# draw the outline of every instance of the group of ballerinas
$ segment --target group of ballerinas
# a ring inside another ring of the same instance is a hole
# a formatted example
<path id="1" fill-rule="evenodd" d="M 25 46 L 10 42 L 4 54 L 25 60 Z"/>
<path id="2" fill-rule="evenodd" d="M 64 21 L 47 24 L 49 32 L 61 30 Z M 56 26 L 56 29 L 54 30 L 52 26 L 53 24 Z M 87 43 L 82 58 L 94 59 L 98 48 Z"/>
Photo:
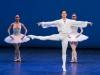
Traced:
<path id="1" fill-rule="evenodd" d="M 76 21 L 77 17 L 76 14 L 72 14 L 72 19 L 70 19 L 66 18 L 68 13 L 66 10 L 62 10 L 61 13 L 62 19 L 57 20 L 48 22 L 42 22 L 36 23 L 39 25 L 37 26 L 42 26 L 44 28 L 53 27 L 57 27 L 58 29 L 59 34 L 55 34 L 48 36 L 42 36 L 30 35 L 26 36 L 27 32 L 27 30 L 25 26 L 21 23 L 19 22 L 20 18 L 20 16 L 18 15 L 15 16 L 15 20 L 17 20 L 13 23 L 12 23 L 8 29 L 8 33 L 9 35 L 10 36 L 6 37 L 4 41 L 7 43 L 14 44 L 15 48 L 15 57 L 14 61 L 16 62 L 20 62 L 21 60 L 20 52 L 19 48 L 21 44 L 22 43 L 26 42 L 30 40 L 30 38 L 33 39 L 46 40 L 61 41 L 62 43 L 62 56 L 63 66 L 62 64 L 63 71 L 66 71 L 66 54 L 68 43 L 69 40 L 70 44 L 70 45 L 72 49 L 72 58 L 70 62 L 77 62 L 77 55 L 76 48 L 79 41 L 82 41 L 88 39 L 88 37 L 82 34 L 83 30 L 82 28 L 87 26 L 88 24 L 92 25 L 92 22 L 82 21 Z M 25 34 L 21 34 L 21 28 L 24 28 L 25 32 Z M 13 28 L 13 32 L 12 36 L 10 33 L 10 29 Z M 77 29 L 78 31 L 78 27 L 80 27 L 81 32 L 79 33 L 78 33 Z"/>

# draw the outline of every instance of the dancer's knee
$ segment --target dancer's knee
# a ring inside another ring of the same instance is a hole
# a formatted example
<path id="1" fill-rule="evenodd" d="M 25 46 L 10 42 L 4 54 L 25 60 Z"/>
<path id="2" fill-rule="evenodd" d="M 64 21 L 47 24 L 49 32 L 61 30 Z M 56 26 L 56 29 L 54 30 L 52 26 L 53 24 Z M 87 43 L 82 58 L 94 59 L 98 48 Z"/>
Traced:
<path id="1" fill-rule="evenodd" d="M 65 55 L 66 54 L 66 50 L 63 50 L 62 53 L 63 54 Z"/>
<path id="2" fill-rule="evenodd" d="M 74 52 L 77 50 L 73 49 L 71 50 Z"/>

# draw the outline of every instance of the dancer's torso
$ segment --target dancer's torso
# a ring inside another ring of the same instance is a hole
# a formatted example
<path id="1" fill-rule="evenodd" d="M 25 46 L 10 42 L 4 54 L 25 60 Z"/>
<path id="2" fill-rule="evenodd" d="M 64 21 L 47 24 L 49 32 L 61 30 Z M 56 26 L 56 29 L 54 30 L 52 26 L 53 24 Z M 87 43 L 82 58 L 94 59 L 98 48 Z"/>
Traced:
<path id="1" fill-rule="evenodd" d="M 78 33 L 78 27 L 72 26 L 71 27 L 71 33 Z"/>
<path id="2" fill-rule="evenodd" d="M 20 35 L 21 31 L 21 23 L 16 23 L 18 24 L 14 23 L 13 24 L 13 34 L 16 35 Z"/>
<path id="3" fill-rule="evenodd" d="M 68 20 L 67 18 L 65 23 L 61 18 L 59 21 L 58 19 L 58 29 L 59 33 L 68 34 L 71 32 L 70 25 L 71 27 L 71 23 L 69 19 Z"/>

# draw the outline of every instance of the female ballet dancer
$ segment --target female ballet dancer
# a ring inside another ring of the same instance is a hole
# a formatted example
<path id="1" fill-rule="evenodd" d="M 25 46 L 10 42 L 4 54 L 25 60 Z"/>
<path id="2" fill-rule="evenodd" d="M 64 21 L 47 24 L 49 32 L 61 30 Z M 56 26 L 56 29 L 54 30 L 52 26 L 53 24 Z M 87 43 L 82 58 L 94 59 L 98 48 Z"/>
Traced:
<path id="1" fill-rule="evenodd" d="M 86 27 L 88 23 L 89 24 L 92 25 L 92 23 L 90 22 L 76 21 L 69 19 L 65 18 L 67 17 L 67 11 L 66 10 L 62 10 L 61 13 L 62 19 L 54 21 L 48 22 L 40 22 L 39 21 L 38 26 L 42 26 L 44 28 L 53 27 L 57 27 L 59 32 L 59 34 L 55 34 L 48 36 L 41 36 L 29 35 L 27 36 L 33 39 L 36 38 L 34 39 L 45 40 L 49 40 L 58 41 L 62 41 L 62 56 L 63 66 L 62 64 L 63 71 L 66 71 L 66 54 L 68 43 L 68 35 L 71 31 L 70 27 L 73 26 L 82 27 Z"/>
<path id="2" fill-rule="evenodd" d="M 19 22 L 20 18 L 19 14 L 18 16 L 17 14 L 15 17 L 16 22 L 12 23 L 8 29 L 8 32 L 9 36 L 4 39 L 5 42 L 7 43 L 14 44 L 15 50 L 15 57 L 14 61 L 16 62 L 19 61 L 20 63 L 21 59 L 20 52 L 19 48 L 21 44 L 21 43 L 29 41 L 30 39 L 26 37 L 27 31 L 26 27 L 21 23 Z M 23 34 L 25 35 L 21 34 L 21 27 L 24 28 L 25 32 L 25 34 Z M 10 31 L 12 27 L 13 29 L 13 34 L 11 35 L 10 36 Z"/>
<path id="3" fill-rule="evenodd" d="M 72 31 L 69 35 L 69 39 L 68 40 L 70 43 L 70 45 L 72 49 L 72 58 L 70 62 L 77 62 L 77 55 L 76 48 L 78 44 L 78 42 L 83 41 L 89 38 L 87 37 L 89 36 L 86 36 L 82 34 L 83 32 L 83 30 L 81 26 L 80 28 L 81 32 L 79 34 L 78 31 L 78 27 L 72 26 L 71 27 L 71 31 Z M 77 18 L 76 14 L 72 14 L 72 20 L 76 20 Z"/>

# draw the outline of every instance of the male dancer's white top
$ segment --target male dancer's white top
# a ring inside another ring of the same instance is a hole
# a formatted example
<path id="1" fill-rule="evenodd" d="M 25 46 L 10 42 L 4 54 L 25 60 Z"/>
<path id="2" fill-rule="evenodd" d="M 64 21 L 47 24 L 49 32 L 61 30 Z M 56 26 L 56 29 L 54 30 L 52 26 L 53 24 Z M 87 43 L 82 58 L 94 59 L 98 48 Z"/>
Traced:
<path id="1" fill-rule="evenodd" d="M 61 18 L 60 20 L 57 20 L 49 22 L 42 22 L 42 27 L 44 28 L 53 27 L 57 27 L 58 29 L 58 31 L 59 33 L 68 34 L 71 32 L 71 26 L 82 27 L 86 27 L 88 23 L 87 21 L 77 21 L 69 19 L 66 19 L 66 20 L 65 24 L 64 22 Z"/>

